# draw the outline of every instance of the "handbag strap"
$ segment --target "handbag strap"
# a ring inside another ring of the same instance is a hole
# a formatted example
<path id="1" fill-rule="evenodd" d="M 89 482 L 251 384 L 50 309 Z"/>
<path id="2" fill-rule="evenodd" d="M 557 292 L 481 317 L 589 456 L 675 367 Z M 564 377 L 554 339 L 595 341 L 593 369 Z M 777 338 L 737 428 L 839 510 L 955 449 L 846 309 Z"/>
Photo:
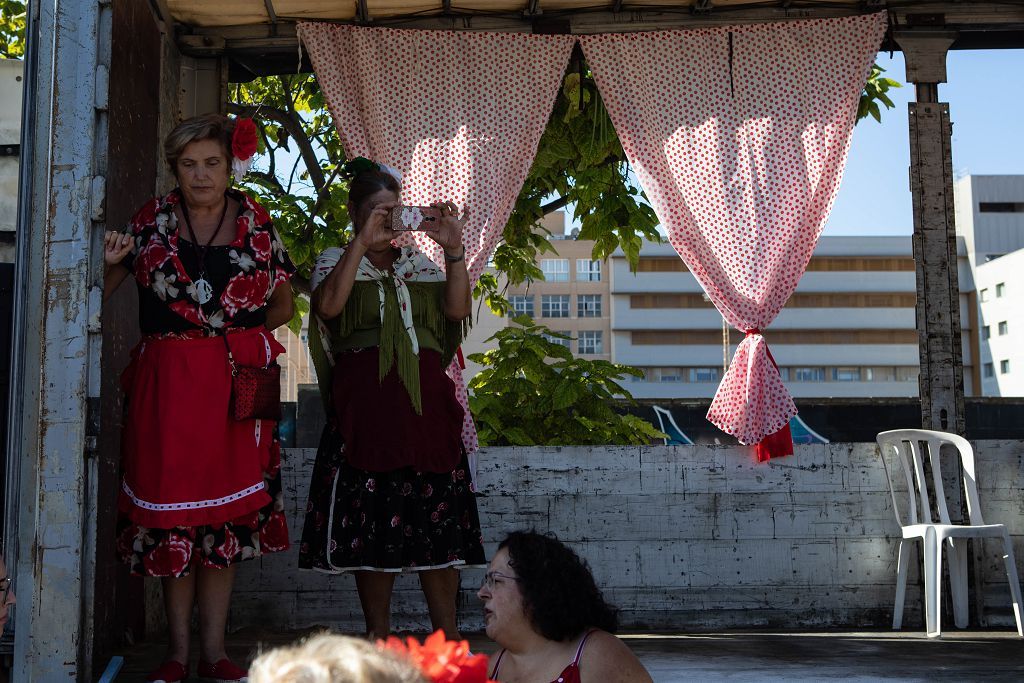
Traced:
<path id="1" fill-rule="evenodd" d="M 223 338 L 225 346 L 227 350 L 228 362 L 231 368 L 231 373 L 233 377 L 238 375 L 238 370 L 229 344 L 227 339 L 227 335 L 226 331 L 220 336 Z"/>

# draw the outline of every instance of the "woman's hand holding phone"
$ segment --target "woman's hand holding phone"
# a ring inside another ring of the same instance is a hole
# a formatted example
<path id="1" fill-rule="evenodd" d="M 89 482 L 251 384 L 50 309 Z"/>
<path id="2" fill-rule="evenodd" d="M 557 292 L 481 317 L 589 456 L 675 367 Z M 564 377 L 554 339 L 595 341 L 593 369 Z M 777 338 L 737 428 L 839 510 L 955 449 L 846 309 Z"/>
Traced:
<path id="1" fill-rule="evenodd" d="M 398 202 L 385 202 L 374 207 L 356 236 L 356 242 L 366 250 L 386 244 L 395 238 L 398 233 L 390 227 L 390 213 L 393 208 L 398 206 Z"/>
<path id="2" fill-rule="evenodd" d="M 459 216 L 458 207 L 451 201 L 432 204 L 440 213 L 440 218 L 437 230 L 427 232 L 428 236 L 444 250 L 446 257 L 450 260 L 460 260 L 464 254 L 463 239 L 463 233 L 468 217 L 468 208 Z"/>

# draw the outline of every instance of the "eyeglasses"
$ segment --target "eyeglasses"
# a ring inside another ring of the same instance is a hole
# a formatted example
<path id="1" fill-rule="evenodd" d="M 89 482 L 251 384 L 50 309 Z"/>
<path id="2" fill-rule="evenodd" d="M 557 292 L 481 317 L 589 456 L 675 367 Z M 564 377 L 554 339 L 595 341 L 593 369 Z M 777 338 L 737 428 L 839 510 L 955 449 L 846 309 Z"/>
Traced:
<path id="1" fill-rule="evenodd" d="M 0 607 L 6 604 L 12 588 L 12 581 L 10 577 L 0 578 L 0 602 Z"/>
<path id="2" fill-rule="evenodd" d="M 485 573 L 483 580 L 483 586 L 490 590 L 494 588 L 497 582 L 496 579 L 503 579 L 513 581 L 520 581 L 519 577 L 510 576 L 497 572 L 492 571 Z"/>

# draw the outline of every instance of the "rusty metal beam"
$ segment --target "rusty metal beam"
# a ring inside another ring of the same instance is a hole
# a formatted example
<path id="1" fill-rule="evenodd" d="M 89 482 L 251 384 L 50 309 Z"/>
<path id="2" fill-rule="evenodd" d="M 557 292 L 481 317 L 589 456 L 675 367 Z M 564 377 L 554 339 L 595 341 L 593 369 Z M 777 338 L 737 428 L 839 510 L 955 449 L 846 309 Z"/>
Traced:
<path id="1" fill-rule="evenodd" d="M 90 586 L 95 570 L 95 466 L 88 406 L 98 375 L 98 325 L 100 288 L 91 286 L 102 278 L 102 238 L 105 186 L 102 165 L 96 154 L 106 146 L 107 71 L 109 64 L 110 4 L 95 2 L 29 2 L 29 56 L 26 62 L 27 91 L 24 123 L 33 143 L 23 151 L 27 182 L 21 193 L 15 302 L 17 342 L 12 367 L 20 381 L 14 401 L 22 415 L 9 440 L 19 464 L 17 525 L 15 569 L 18 603 L 14 620 L 15 642 L 12 679 L 22 681 L 92 680 L 90 668 L 92 595 Z"/>
<path id="2" fill-rule="evenodd" d="M 264 0 L 264 4 L 267 15 L 270 22 L 271 30 L 272 35 L 277 35 L 279 26 L 278 16 L 277 15 L 272 0 Z"/>
<path id="3" fill-rule="evenodd" d="M 269 19 L 272 24 L 278 24 L 278 17 L 274 8 L 273 4 L 273 0 L 264 0 L 265 9 L 267 13 Z"/>
<path id="4" fill-rule="evenodd" d="M 159 21 L 161 21 L 170 27 L 174 22 L 173 18 L 166 0 L 150 0 L 150 3 Z"/>
<path id="5" fill-rule="evenodd" d="M 920 389 L 923 427 L 964 434 L 964 394 L 962 346 L 952 179 L 951 127 L 948 104 L 938 101 L 938 84 L 946 81 L 945 54 L 957 37 L 954 32 L 929 30 L 923 31 L 908 30 L 895 33 L 894 37 L 905 54 L 907 79 L 915 84 L 918 101 L 910 103 L 911 186 L 914 217 L 913 247 L 917 270 L 917 319 L 920 338 Z"/>

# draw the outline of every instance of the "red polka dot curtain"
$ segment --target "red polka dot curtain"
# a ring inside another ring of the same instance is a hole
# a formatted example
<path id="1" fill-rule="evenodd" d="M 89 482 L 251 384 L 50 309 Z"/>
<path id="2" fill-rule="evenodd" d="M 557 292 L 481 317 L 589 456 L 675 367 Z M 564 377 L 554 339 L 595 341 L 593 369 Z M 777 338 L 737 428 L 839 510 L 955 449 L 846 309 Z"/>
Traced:
<path id="1" fill-rule="evenodd" d="M 400 169 L 404 173 L 402 202 L 420 206 L 447 199 L 470 209 L 464 238 L 470 281 L 476 283 L 498 241 L 536 153 L 536 149 L 552 109 L 575 40 L 570 36 L 382 29 L 301 22 L 298 27 L 348 157 L 364 156 Z M 463 439 L 470 454 L 477 449 L 476 432 L 467 408 Z M 445 264 L 438 246 L 418 234 L 419 247 L 439 265 Z M 467 405 L 466 389 L 458 363 L 448 369 L 455 382 L 461 404 Z"/>
<path id="2" fill-rule="evenodd" d="M 793 453 L 787 423 L 797 411 L 768 350 L 769 327 L 798 284 L 827 218 L 840 183 L 852 135 L 857 103 L 886 28 L 885 13 L 845 18 L 692 30 L 582 36 L 580 41 L 623 147 L 675 250 L 729 324 L 746 333 L 710 407 L 707 419 L 745 444 L 759 444 L 758 459 Z"/>

